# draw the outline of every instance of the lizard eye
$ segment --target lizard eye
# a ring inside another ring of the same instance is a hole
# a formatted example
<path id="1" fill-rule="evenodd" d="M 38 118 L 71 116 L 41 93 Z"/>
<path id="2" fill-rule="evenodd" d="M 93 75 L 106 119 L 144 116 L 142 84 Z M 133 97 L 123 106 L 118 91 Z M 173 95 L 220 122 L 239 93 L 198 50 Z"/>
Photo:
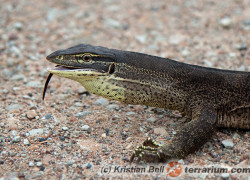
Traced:
<path id="1" fill-rule="evenodd" d="M 86 62 L 90 61 L 92 59 L 91 55 L 87 54 L 88 55 L 84 55 L 83 60 Z"/>

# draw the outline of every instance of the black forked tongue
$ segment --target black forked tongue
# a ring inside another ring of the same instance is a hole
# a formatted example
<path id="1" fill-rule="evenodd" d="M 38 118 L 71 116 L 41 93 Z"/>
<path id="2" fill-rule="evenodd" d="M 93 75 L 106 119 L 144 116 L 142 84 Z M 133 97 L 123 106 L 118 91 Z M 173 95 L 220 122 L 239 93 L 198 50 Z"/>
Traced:
<path id="1" fill-rule="evenodd" d="M 50 73 L 49 76 L 48 76 L 44 86 L 42 98 L 43 102 L 44 100 L 47 88 L 51 78 L 53 75 L 54 74 Z"/>

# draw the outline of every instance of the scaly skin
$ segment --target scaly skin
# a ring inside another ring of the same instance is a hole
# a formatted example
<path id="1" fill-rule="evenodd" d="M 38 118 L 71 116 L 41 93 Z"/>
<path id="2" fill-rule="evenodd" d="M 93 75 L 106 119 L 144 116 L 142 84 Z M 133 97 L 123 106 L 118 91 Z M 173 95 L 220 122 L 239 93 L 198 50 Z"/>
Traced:
<path id="1" fill-rule="evenodd" d="M 65 50 L 56 51 L 47 57 L 48 60 L 60 66 L 56 68 L 47 70 L 51 73 L 80 82 L 89 92 L 111 99 L 131 104 L 139 104 L 175 110 L 178 110 L 189 117 L 191 121 L 185 124 L 183 128 L 178 131 L 171 143 L 162 146 L 158 145 L 150 139 L 147 139 L 142 146 L 138 147 L 133 154 L 130 161 L 133 162 L 136 157 L 138 162 L 141 160 L 149 162 L 165 162 L 173 158 L 182 158 L 198 149 L 212 137 L 217 127 L 221 127 L 250 129 L 250 73 L 215 69 L 186 64 L 164 58 L 133 52 L 105 48 L 103 47 L 82 44 Z"/>

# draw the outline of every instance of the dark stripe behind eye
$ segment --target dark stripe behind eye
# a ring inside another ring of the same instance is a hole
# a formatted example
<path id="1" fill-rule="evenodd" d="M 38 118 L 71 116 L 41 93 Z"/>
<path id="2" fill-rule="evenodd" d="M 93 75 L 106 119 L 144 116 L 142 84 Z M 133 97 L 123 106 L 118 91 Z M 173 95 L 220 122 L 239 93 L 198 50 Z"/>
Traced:
<path id="1" fill-rule="evenodd" d="M 93 57 L 91 58 L 95 61 L 111 62 L 115 62 L 116 61 L 112 58 L 108 57 L 102 57 L 98 56 L 100 57 Z"/>

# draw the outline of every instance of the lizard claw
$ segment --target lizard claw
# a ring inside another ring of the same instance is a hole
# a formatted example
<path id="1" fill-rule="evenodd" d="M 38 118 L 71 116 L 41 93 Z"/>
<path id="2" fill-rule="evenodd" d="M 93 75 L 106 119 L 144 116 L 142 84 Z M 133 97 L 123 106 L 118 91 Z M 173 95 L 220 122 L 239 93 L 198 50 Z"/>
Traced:
<path id="1" fill-rule="evenodd" d="M 149 138 L 147 138 L 144 142 L 142 146 L 138 146 L 133 153 L 130 159 L 130 163 L 132 163 L 133 162 L 135 158 L 137 158 L 136 163 L 138 163 L 143 160 L 143 161 L 150 162 L 161 162 L 163 157 L 161 157 L 161 155 L 163 152 L 161 148 L 162 147 L 161 145 L 157 143 L 153 140 Z"/>

